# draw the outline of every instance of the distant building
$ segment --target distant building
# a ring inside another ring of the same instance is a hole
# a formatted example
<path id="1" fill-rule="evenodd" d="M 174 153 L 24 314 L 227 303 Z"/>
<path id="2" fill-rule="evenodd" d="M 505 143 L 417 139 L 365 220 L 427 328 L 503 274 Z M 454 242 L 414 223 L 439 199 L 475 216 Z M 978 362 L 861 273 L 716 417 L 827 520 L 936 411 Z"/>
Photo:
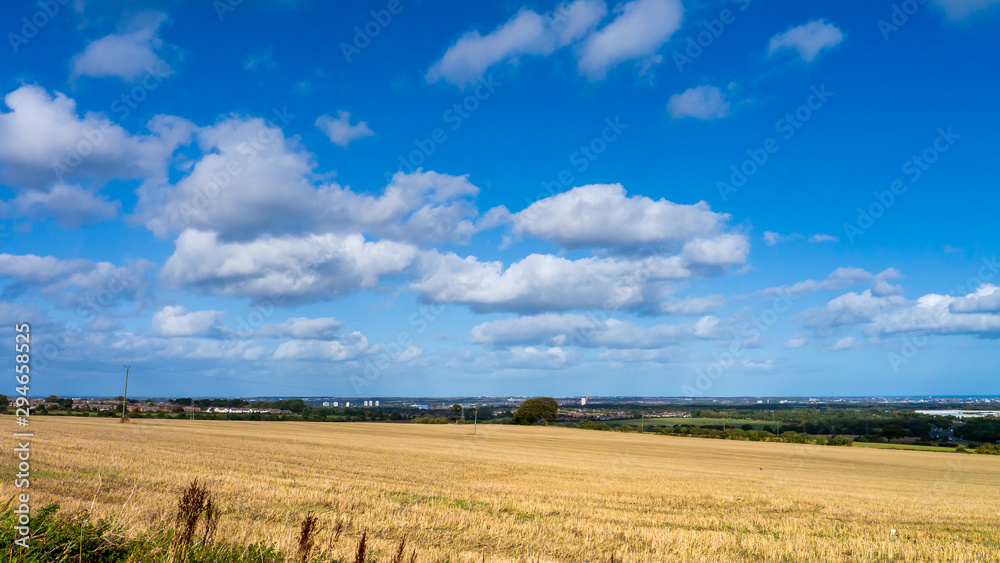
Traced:
<path id="1" fill-rule="evenodd" d="M 374 402 L 374 406 L 377 407 L 379 407 L 380 403 L 378 400 L 375 400 Z"/>
<path id="2" fill-rule="evenodd" d="M 328 401 L 324 401 L 323 403 L 322 401 L 322 406 L 325 407 L 330 407 L 330 402 Z"/>

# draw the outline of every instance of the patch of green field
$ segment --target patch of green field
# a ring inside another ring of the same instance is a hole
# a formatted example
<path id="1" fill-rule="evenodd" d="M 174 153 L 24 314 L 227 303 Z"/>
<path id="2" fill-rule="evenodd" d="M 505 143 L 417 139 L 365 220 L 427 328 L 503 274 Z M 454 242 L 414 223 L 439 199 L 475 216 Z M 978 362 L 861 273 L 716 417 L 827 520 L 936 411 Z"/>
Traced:
<path id="1" fill-rule="evenodd" d="M 912 450 L 929 451 L 954 452 L 955 448 L 951 447 L 929 446 L 908 444 L 896 443 L 881 443 L 859 442 L 854 442 L 854 446 L 881 449 L 889 449 Z"/>
<path id="2" fill-rule="evenodd" d="M 602 421 L 611 426 L 633 425 L 637 427 L 644 423 L 646 426 L 663 425 L 683 425 L 700 426 L 725 425 L 726 427 L 739 428 L 746 424 L 752 425 L 756 431 L 766 426 L 773 427 L 775 423 L 770 421 L 758 420 L 725 419 L 721 418 L 690 418 L 682 417 L 648 418 L 643 419 L 627 419 L 608 421 Z"/>

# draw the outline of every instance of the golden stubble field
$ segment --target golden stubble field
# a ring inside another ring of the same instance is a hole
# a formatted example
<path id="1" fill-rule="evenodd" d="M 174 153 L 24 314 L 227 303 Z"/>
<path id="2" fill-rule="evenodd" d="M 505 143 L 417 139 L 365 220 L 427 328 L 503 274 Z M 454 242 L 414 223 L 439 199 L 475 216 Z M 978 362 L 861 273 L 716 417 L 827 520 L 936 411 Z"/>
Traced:
<path id="1" fill-rule="evenodd" d="M 225 509 L 219 534 L 240 541 L 272 540 L 290 549 L 303 514 L 316 513 L 324 524 L 318 543 L 325 543 L 337 519 L 349 524 L 333 551 L 348 557 L 364 529 L 382 560 L 404 535 L 419 551 L 418 561 L 609 561 L 612 554 L 624 562 L 781 562 L 786 563 L 880 561 L 985 563 L 1000 560 L 1000 457 L 697 439 L 556 428 L 480 425 L 475 437 L 470 426 L 444 425 L 135 420 L 123 425 L 112 419 L 33 417 L 34 506 L 57 501 L 66 509 L 90 509 L 94 514 L 117 517 L 134 530 L 171 524 L 178 492 L 196 476 L 206 481 Z M 6 456 L 1 490 L 5 499 L 13 495 L 11 456 Z"/>

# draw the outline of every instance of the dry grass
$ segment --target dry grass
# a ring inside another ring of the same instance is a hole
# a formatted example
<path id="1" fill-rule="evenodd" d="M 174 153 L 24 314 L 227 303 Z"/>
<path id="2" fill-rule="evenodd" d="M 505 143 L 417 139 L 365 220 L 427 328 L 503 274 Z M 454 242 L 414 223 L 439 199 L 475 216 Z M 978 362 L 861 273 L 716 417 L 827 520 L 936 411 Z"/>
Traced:
<path id="1" fill-rule="evenodd" d="M 132 529 L 172 526 L 178 494 L 197 476 L 209 487 L 221 512 L 216 536 L 246 542 L 270 538 L 289 553 L 298 552 L 303 517 L 316 515 L 316 551 L 353 561 L 363 531 L 367 531 L 368 560 L 393 560 L 404 537 L 421 561 L 550 561 L 633 562 L 789 563 L 874 561 L 982 563 L 1000 561 L 1000 457 L 713 440 L 566 429 L 480 426 L 478 437 L 465 425 L 346 424 L 139 420 L 125 426 L 108 419 L 33 418 L 34 506 L 53 501 L 123 519 Z M 4 465 L 1 494 L 13 495 L 10 463 Z"/>

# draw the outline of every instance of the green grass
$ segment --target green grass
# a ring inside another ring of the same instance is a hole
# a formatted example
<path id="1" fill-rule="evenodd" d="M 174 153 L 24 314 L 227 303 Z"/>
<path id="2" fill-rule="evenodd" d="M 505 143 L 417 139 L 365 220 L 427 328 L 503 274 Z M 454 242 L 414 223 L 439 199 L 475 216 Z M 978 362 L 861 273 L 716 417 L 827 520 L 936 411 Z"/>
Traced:
<path id="1" fill-rule="evenodd" d="M 12 502 L 0 506 L 0 546 L 0 561 L 15 563 L 172 563 L 169 553 L 170 532 L 162 530 L 143 534 L 137 537 L 128 537 L 122 528 L 109 520 L 95 520 L 85 513 L 67 514 L 59 512 L 58 505 L 52 504 L 33 512 L 31 516 L 31 534 L 27 550 L 13 541 L 19 536 L 13 527 L 18 523 Z M 282 563 L 290 559 L 266 542 L 243 545 L 225 541 L 206 545 L 195 544 L 186 563 Z"/>
<path id="2" fill-rule="evenodd" d="M 648 426 L 659 425 L 679 425 L 683 424 L 687 425 L 696 426 L 726 425 L 726 427 L 739 428 L 743 425 L 750 424 L 757 431 L 765 426 L 773 427 L 775 423 L 770 421 L 758 420 L 725 419 L 721 418 L 688 418 L 682 417 L 648 418 L 643 419 L 628 419 L 605 421 L 609 426 L 615 427 L 627 424 L 638 427 L 643 423 Z"/>
<path id="3" fill-rule="evenodd" d="M 881 449 L 917 450 L 922 451 L 955 452 L 955 447 L 928 446 L 897 443 L 881 443 L 859 442 L 854 442 L 854 446 Z"/>

